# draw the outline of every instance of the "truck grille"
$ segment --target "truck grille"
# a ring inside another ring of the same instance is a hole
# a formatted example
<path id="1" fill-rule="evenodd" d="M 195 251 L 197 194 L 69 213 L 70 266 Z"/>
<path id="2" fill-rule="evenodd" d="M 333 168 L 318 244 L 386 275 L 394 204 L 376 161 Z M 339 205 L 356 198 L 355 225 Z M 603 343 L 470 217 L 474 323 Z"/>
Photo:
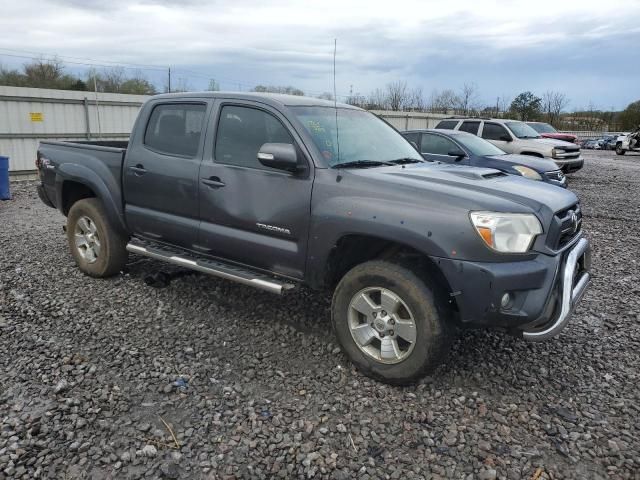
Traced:
<path id="1" fill-rule="evenodd" d="M 569 243 L 580 234 L 582 226 L 582 213 L 579 203 L 576 204 L 555 214 L 555 222 L 558 227 L 557 232 L 555 246 L 556 249 L 560 249 Z"/>

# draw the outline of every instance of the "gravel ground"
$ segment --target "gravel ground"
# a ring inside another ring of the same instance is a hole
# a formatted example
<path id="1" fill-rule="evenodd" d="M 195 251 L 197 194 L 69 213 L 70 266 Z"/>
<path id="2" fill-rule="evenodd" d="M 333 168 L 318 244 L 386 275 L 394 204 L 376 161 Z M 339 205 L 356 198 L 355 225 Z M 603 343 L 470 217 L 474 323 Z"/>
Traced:
<path id="1" fill-rule="evenodd" d="M 280 297 L 206 276 L 183 276 L 164 289 L 149 288 L 143 281 L 145 274 L 167 267 L 151 260 L 133 258 L 125 273 L 109 281 L 85 278 L 74 266 L 62 232 L 63 216 L 40 203 L 31 184 L 13 184 L 14 200 L 0 203 L 0 478 L 330 478 L 455 479 L 640 478 L 640 392 L 638 388 L 640 357 L 640 278 L 637 259 L 640 252 L 640 156 L 616 157 L 609 152 L 586 152 L 586 168 L 571 177 L 571 187 L 580 195 L 585 213 L 585 227 L 594 249 L 594 282 L 565 333 L 545 344 L 529 344 L 499 332 L 464 332 L 445 364 L 417 386 L 398 388 L 376 383 L 354 371 L 335 344 L 330 327 L 328 296 L 304 290 Z"/>

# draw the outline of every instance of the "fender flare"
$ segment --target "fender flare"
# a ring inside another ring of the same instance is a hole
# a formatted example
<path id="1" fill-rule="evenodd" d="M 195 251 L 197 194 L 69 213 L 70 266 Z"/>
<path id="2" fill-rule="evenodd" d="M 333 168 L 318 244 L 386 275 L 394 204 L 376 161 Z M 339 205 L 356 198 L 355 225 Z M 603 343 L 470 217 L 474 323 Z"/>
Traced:
<path id="1" fill-rule="evenodd" d="M 122 234 L 127 234 L 127 227 L 122 212 L 122 206 L 120 201 L 114 197 L 114 193 L 117 194 L 120 192 L 120 185 L 108 185 L 107 181 L 90 168 L 78 164 L 66 163 L 59 166 L 57 170 L 55 180 L 56 202 L 60 211 L 64 214 L 63 209 L 63 186 L 64 182 L 69 181 L 81 184 L 89 188 L 101 202 L 107 215 L 109 223 Z"/>

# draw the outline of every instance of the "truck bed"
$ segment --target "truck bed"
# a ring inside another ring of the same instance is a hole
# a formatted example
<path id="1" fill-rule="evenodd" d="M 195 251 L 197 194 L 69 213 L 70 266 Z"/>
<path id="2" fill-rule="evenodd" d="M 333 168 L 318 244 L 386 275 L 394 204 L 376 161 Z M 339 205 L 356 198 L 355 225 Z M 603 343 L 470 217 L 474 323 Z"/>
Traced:
<path id="1" fill-rule="evenodd" d="M 122 199 L 122 174 L 123 164 L 129 141 L 41 141 L 38 151 L 38 157 L 46 164 L 41 173 L 41 178 L 46 196 L 54 207 L 64 210 L 64 206 L 58 204 L 61 199 L 56 194 L 56 176 L 69 182 L 78 181 L 87 184 L 96 191 L 100 191 L 108 201 L 113 202 L 110 207 L 121 216 L 123 210 Z"/>

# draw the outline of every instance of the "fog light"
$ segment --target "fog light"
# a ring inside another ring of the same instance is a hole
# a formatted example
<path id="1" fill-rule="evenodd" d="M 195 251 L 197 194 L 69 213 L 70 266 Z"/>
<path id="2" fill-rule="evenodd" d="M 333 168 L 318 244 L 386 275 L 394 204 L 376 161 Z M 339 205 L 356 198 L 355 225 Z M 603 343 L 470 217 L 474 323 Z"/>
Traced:
<path id="1" fill-rule="evenodd" d="M 504 309 L 508 308 L 510 306 L 511 302 L 511 297 L 510 293 L 504 293 L 501 299 L 501 307 Z"/>

